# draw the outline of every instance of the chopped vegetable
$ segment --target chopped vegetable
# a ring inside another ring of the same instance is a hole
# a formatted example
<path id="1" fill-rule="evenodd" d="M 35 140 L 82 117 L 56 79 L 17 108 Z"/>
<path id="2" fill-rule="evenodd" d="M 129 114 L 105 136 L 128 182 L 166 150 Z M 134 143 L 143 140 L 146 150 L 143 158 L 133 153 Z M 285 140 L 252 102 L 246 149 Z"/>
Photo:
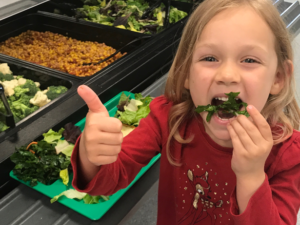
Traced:
<path id="1" fill-rule="evenodd" d="M 70 159 L 63 154 L 57 155 L 54 145 L 52 145 L 43 140 L 36 143 L 38 144 L 31 144 L 30 147 L 31 152 L 27 150 L 27 146 L 23 146 L 16 150 L 10 158 L 12 162 L 16 164 L 12 172 L 21 180 L 25 181 L 25 182 L 29 181 L 31 186 L 37 185 L 37 181 L 47 185 L 55 181 L 59 178 L 60 171 L 68 168 L 70 164 Z"/>
<path id="2" fill-rule="evenodd" d="M 11 80 L 13 79 L 12 72 L 9 67 L 7 63 L 4 63 L 0 64 L 0 80 L 3 81 L 2 79 L 4 78 L 2 76 L 10 75 L 12 76 L 7 76 L 9 77 L 6 77 L 10 79 L 3 79 L 6 80 Z"/>
<path id="3" fill-rule="evenodd" d="M 0 132 L 7 130 L 9 127 L 7 125 L 0 121 Z"/>
<path id="4" fill-rule="evenodd" d="M 75 198 L 80 200 L 84 198 L 87 194 L 82 192 L 77 192 L 79 191 L 72 189 L 68 189 L 70 190 L 67 190 L 56 196 L 51 199 L 50 202 L 53 203 L 57 201 L 60 197 L 64 196 L 68 198 L 73 199 Z"/>
<path id="5" fill-rule="evenodd" d="M 0 81 L 9 81 L 14 79 L 13 75 L 9 74 L 7 74 L 0 72 Z M 0 66 L 2 65 L 1 63 Z"/>
<path id="6" fill-rule="evenodd" d="M 52 203 L 56 202 L 60 197 L 64 196 L 70 199 L 74 199 L 83 200 L 85 204 L 97 204 L 101 198 L 105 201 L 109 200 L 109 197 L 105 196 L 92 196 L 86 193 L 80 192 L 76 190 L 72 189 L 68 189 L 70 190 L 65 191 L 58 195 L 52 198 L 50 201 Z"/>
<path id="7" fill-rule="evenodd" d="M 121 131 L 123 135 L 123 137 L 127 136 L 129 133 L 135 129 L 135 126 L 131 126 L 123 124 L 122 125 L 122 130 Z"/>
<path id="8" fill-rule="evenodd" d="M 69 123 L 64 126 L 65 131 L 64 129 L 63 135 L 64 139 L 73 144 L 75 144 L 78 137 L 80 136 L 81 132 L 80 128 L 71 123 Z"/>
<path id="9" fill-rule="evenodd" d="M 48 91 L 47 89 L 42 91 L 39 88 L 41 83 L 32 81 L 33 80 L 23 78 L 23 76 L 14 76 L 5 62 L 0 65 L 0 83 L 3 85 L 7 99 L 14 117 L 15 123 L 17 123 L 24 118 L 37 110 L 41 107 L 48 103 L 56 97 L 65 92 L 68 88 L 61 86 L 56 87 L 51 85 L 49 88 L 51 90 L 50 95 L 52 99 L 48 99 L 46 93 Z M 9 127 L 5 125 L 5 118 L 0 118 L 0 132 L 1 132 L 9 128 Z M 3 103 L 0 100 L 0 112 L 6 115 L 6 111 Z"/>
<path id="10" fill-rule="evenodd" d="M 215 106 L 215 105 L 199 106 L 196 108 L 196 112 L 199 113 L 206 111 L 208 114 L 206 118 L 206 121 L 209 122 L 211 118 L 214 113 L 218 113 L 218 111 L 220 111 L 227 114 L 235 114 L 233 115 L 240 114 L 249 117 L 249 115 L 246 109 L 246 108 L 248 104 L 243 102 L 239 103 L 236 102 L 236 99 L 240 92 L 234 93 L 235 92 L 231 92 L 226 94 L 228 96 L 228 100 L 219 105 Z M 239 111 L 242 106 L 246 107 L 245 108 L 245 110 L 241 111 Z"/>
<path id="11" fill-rule="evenodd" d="M 57 132 L 56 132 L 51 129 L 46 133 L 43 134 L 44 138 L 44 139 L 47 143 L 52 144 L 57 143 L 59 139 L 60 140 L 62 138 L 62 134 L 64 130 L 64 128 L 62 128 Z"/>
<path id="12" fill-rule="evenodd" d="M 58 140 L 58 141 L 55 147 L 57 154 L 62 153 L 67 156 L 70 157 L 71 157 L 72 151 L 73 151 L 74 145 L 69 143 L 68 141 L 64 140 Z"/>
<path id="13" fill-rule="evenodd" d="M 69 175 L 67 167 L 66 169 L 60 171 L 60 178 L 61 178 L 64 185 L 68 186 L 69 180 Z"/>
<path id="14" fill-rule="evenodd" d="M 50 102 L 51 100 L 47 98 L 47 95 L 41 91 L 38 91 L 32 99 L 30 99 L 30 103 L 36 106 L 42 107 Z"/>
<path id="15" fill-rule="evenodd" d="M 66 92 L 67 92 L 68 89 L 66 87 L 62 86 L 51 86 L 47 88 L 49 89 L 48 90 L 46 94 L 48 98 L 48 99 L 53 100 L 62 94 Z"/>
<path id="16" fill-rule="evenodd" d="M 38 91 L 40 91 L 40 90 L 36 85 L 34 81 L 27 79 L 25 84 L 20 86 L 22 88 L 28 88 L 29 90 L 28 95 L 33 96 L 35 96 Z"/>
<path id="17" fill-rule="evenodd" d="M 135 99 L 130 99 L 123 93 L 122 93 L 119 101 L 119 105 L 117 106 L 118 110 L 115 116 L 116 117 L 124 124 L 131 126 L 138 126 L 139 123 L 141 119 L 146 117 L 150 112 L 150 108 L 149 106 L 152 99 L 150 96 L 143 98 L 141 94 L 137 94 L 135 95 Z"/>
<path id="18" fill-rule="evenodd" d="M 37 146 L 38 142 L 32 142 L 27 146 L 26 150 L 28 150 L 29 149 L 31 145 L 36 144 Z"/>
<path id="19" fill-rule="evenodd" d="M 114 26 L 122 29 L 126 29 L 131 31 L 149 34 L 155 34 L 163 30 L 163 24 L 165 16 L 165 7 L 163 3 L 151 13 L 150 13 L 146 19 L 142 19 L 143 14 L 149 7 L 149 3 L 144 0 L 109 0 L 107 4 L 105 0 L 103 1 L 83 1 L 85 5 L 82 8 L 78 8 L 76 14 L 76 18 L 84 18 L 85 20 L 105 25 Z M 170 23 L 175 23 L 182 19 L 188 15 L 186 12 L 179 10 L 171 5 L 170 9 L 169 20 Z"/>
<path id="20" fill-rule="evenodd" d="M 110 197 L 101 195 L 99 196 L 92 196 L 88 194 L 83 198 L 84 203 L 87 204 L 98 204 L 101 198 L 105 201 L 107 201 L 110 199 L 108 198 Z"/>
<path id="21" fill-rule="evenodd" d="M 28 30 L 15 37 L 11 37 L 5 41 L 0 43 L 0 53 L 16 58 L 47 67 L 81 77 L 90 76 L 101 70 L 126 54 L 120 52 L 115 55 L 104 62 L 98 64 L 84 65 L 91 63 L 96 63 L 110 56 L 116 52 L 114 48 L 102 43 L 87 41 L 80 41 L 63 35 L 50 32 L 49 31 L 43 32 Z M 33 97 L 37 92 L 38 84 L 34 84 L 36 89 L 30 90 Z M 55 97 L 49 94 L 49 99 Z"/>

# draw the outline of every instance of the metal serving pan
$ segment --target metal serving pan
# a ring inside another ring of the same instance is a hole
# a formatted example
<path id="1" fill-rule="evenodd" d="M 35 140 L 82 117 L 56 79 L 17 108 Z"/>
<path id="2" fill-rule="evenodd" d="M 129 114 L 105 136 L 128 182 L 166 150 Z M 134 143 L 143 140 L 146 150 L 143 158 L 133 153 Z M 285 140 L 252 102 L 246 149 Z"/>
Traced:
<path id="1" fill-rule="evenodd" d="M 77 22 L 72 18 L 60 16 L 53 14 L 32 13 L 30 14 L 24 15 L 6 23 L 0 25 L 1 34 L 0 35 L 0 43 L 12 37 L 15 37 L 26 31 L 30 30 L 42 32 L 48 31 L 56 33 L 82 41 L 89 41 L 103 43 L 117 50 L 123 47 L 130 42 L 139 37 L 143 37 L 146 35 L 138 33 L 106 26 L 101 26 L 91 23 Z M 97 72 L 95 74 L 103 73 L 104 70 L 108 68 L 117 66 L 117 62 L 122 60 L 132 54 L 136 48 L 147 40 L 143 39 L 123 49 L 128 53 L 118 60 Z M 18 59 L 2 54 L 0 54 L 0 59 L 14 59 L 19 62 L 25 62 L 29 65 L 35 66 L 52 71 L 58 72 L 64 76 L 77 77 L 64 72 L 63 72 Z"/>
<path id="2" fill-rule="evenodd" d="M 10 128 L 5 131 L 0 133 L 0 142 L 5 138 L 7 134 L 13 132 L 11 131 L 15 129 L 19 130 L 27 124 L 33 122 L 36 117 L 42 116 L 43 112 L 47 111 L 47 109 L 55 107 L 57 103 L 61 102 L 65 99 L 72 93 L 73 93 L 78 85 L 82 81 L 76 78 L 70 78 L 66 76 L 61 76 L 57 73 L 52 73 L 48 71 L 37 68 L 30 68 L 25 65 L 16 62 L 12 62 L 15 60 L 0 60 L 0 64 L 7 63 L 14 75 L 22 75 L 25 79 L 29 79 L 35 82 L 39 82 L 41 90 L 45 90 L 50 86 L 59 86 L 59 85 L 67 87 L 68 91 L 39 109 L 17 123 L 15 128 Z"/>

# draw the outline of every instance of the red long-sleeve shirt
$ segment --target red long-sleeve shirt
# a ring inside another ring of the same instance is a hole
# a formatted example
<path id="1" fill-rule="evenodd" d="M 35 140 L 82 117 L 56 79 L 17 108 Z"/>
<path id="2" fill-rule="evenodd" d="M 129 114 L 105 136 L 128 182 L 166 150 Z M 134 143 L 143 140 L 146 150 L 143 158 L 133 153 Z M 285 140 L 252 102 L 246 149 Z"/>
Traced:
<path id="1" fill-rule="evenodd" d="M 252 196 L 245 211 L 239 216 L 235 192 L 236 178 L 231 168 L 232 149 L 218 146 L 205 132 L 201 117 L 192 119 L 181 127 L 180 133 L 186 138 L 193 134 L 194 138 L 190 144 L 180 144 L 176 142 L 172 146 L 172 154 L 177 158 L 181 157 L 183 165 L 179 167 L 172 166 L 168 161 L 166 154 L 166 144 L 169 133 L 168 124 L 168 116 L 172 103 L 167 101 L 165 97 L 158 97 L 150 104 L 151 112 L 147 118 L 141 120 L 140 124 L 134 131 L 124 138 L 121 152 L 117 161 L 112 164 L 102 166 L 97 175 L 87 184 L 82 188 L 77 166 L 79 139 L 74 149 L 71 160 L 74 172 L 73 187 L 78 190 L 93 195 L 110 195 L 130 184 L 142 167 L 148 164 L 152 157 L 161 152 L 158 200 L 158 212 L 157 225 L 189 224 L 220 225 L 232 224 L 245 225 L 295 225 L 300 204 L 300 132 L 294 131 L 293 135 L 286 141 L 273 147 L 265 165 L 266 179 L 259 189 Z"/>

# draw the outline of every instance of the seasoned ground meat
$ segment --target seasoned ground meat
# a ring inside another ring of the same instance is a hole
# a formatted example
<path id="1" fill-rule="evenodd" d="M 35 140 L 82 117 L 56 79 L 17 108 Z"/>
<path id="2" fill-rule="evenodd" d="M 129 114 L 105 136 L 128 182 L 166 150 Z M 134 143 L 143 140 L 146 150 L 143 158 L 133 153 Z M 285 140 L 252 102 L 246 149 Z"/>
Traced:
<path id="1" fill-rule="evenodd" d="M 102 43 L 86 41 L 81 41 L 50 32 L 43 32 L 31 31 L 29 30 L 16 37 L 10 38 L 0 44 L 0 53 L 31 62 L 37 64 L 61 71 L 81 77 L 90 76 L 94 74 L 126 54 L 127 53 L 119 53 L 105 62 L 97 65 L 84 66 L 81 64 L 86 63 L 97 62 L 113 54 L 116 50 Z"/>

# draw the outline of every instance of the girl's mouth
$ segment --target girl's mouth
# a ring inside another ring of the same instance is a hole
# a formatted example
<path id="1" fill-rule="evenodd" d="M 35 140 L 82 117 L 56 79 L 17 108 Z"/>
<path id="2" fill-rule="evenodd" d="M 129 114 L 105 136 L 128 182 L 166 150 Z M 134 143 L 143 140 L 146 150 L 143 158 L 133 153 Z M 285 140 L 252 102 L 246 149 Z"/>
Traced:
<path id="1" fill-rule="evenodd" d="M 236 115 L 235 113 L 229 112 L 225 110 L 218 110 L 217 115 L 221 120 L 229 120 L 231 118 L 235 117 Z M 228 101 L 228 97 L 216 97 L 212 99 L 211 104 L 211 105 L 216 106 L 221 105 L 225 102 Z M 240 103 L 244 102 L 239 98 L 236 98 L 236 103 L 240 104 Z M 239 109 L 240 111 L 243 107 L 241 104 Z"/>

